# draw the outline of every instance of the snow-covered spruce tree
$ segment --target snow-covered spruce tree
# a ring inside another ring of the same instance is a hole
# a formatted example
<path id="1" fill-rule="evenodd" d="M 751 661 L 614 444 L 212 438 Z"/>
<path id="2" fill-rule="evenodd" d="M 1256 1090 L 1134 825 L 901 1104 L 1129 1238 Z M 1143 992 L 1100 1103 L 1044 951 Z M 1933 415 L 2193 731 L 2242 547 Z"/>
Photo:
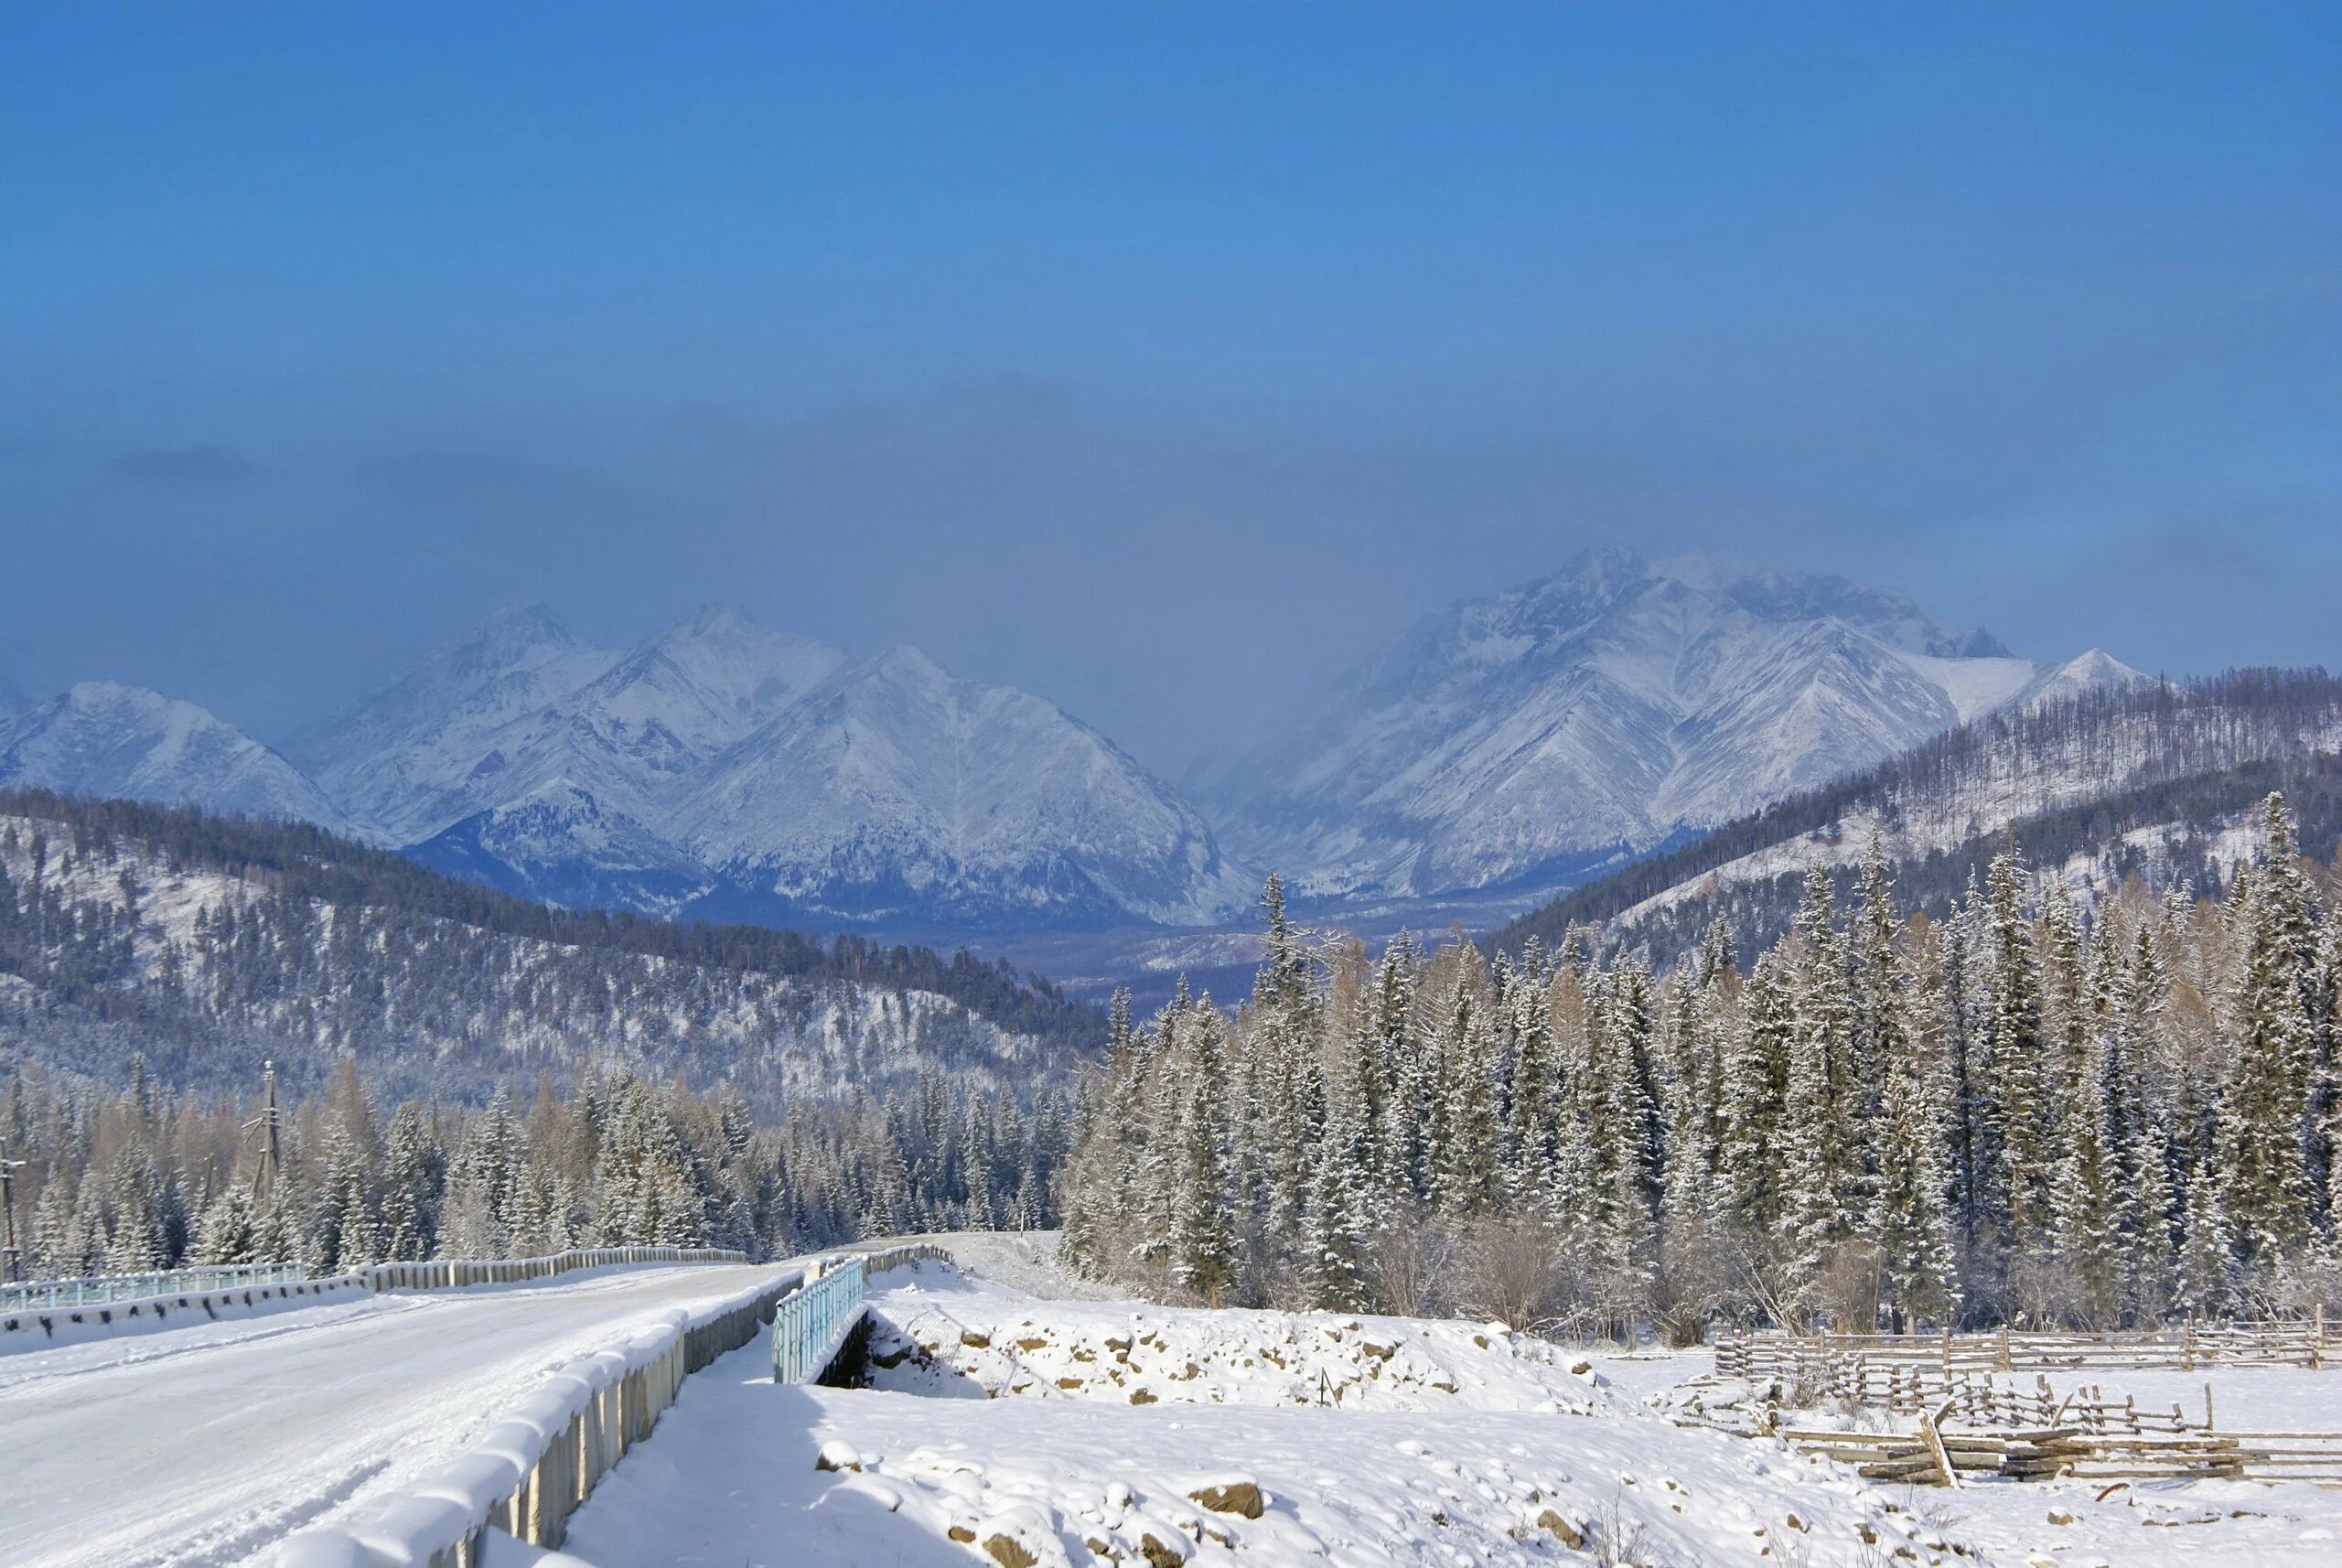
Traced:
<path id="1" fill-rule="evenodd" d="M 1784 1128 L 1789 1090 L 1789 1061 L 1796 1024 L 1789 988 L 1777 958 L 1769 952 L 1758 959 L 1746 984 L 1742 1021 L 1720 1041 L 1718 1155 L 1712 1208 L 1717 1219 L 1718 1239 L 1767 1313 L 1774 1312 L 1780 1287 L 1776 1242 L 1787 1212 Z"/>
<path id="2" fill-rule="evenodd" d="M 1433 1075 L 1430 1101 L 1431 1197 L 1436 1206 L 1453 1214 L 1470 1215 L 1486 1212 L 1494 1197 L 1499 1152 L 1497 1092 L 1485 997 L 1489 983 L 1476 949 L 1461 943 L 1450 949 L 1452 972 L 1432 1047 Z"/>
<path id="3" fill-rule="evenodd" d="M 1187 1058 L 1187 1092 L 1177 1129 L 1167 1251 L 1170 1281 L 1217 1307 L 1237 1284 L 1241 1245 L 1233 1203 L 1234 1176 L 1228 1130 L 1227 1076 L 1221 1055 L 1218 1016 L 1208 1005 L 1188 1010 L 1183 1020 Z"/>
<path id="4" fill-rule="evenodd" d="M 1327 1097 L 1326 1111 L 1311 1162 L 1309 1194 L 1305 1217 L 1303 1271 L 1307 1304 L 1315 1310 L 1361 1311 L 1372 1305 L 1372 1247 L 1377 1227 L 1373 1206 L 1371 1153 L 1367 1110 L 1354 1090 L 1334 1086 Z"/>
<path id="5" fill-rule="evenodd" d="M 2102 947 L 2100 1070 L 2113 1171 L 2112 1185 L 2123 1321 L 2133 1323 L 2156 1321 L 2173 1296 L 2177 1212 L 2170 1106 L 2153 1089 L 2154 1047 L 2169 990 L 2156 921 L 2116 918 L 2103 927 L 2109 938 Z"/>
<path id="6" fill-rule="evenodd" d="M 1922 924 L 1890 955 L 1896 1000 L 1891 1008 L 1880 1004 L 1871 1024 L 1883 1058 L 1883 1084 L 1871 1140 L 1872 1187 L 1862 1228 L 1880 1258 L 1883 1303 L 1892 1327 L 1907 1332 L 1922 1324 L 1949 1324 L 1959 1310 L 1960 1300 L 1948 1155 L 1950 1087 L 1948 1067 L 1949 1007 L 1942 990 L 1939 937 Z"/>
<path id="7" fill-rule="evenodd" d="M 1736 981 L 1720 928 L 1713 929 L 1696 961 L 1681 967 L 1663 989 L 1660 1017 L 1660 1082 L 1665 1105 L 1665 1146 L 1652 1308 L 1673 1344 L 1694 1344 L 1708 1322 L 1743 1294 L 1731 1261 L 1721 1254 L 1714 1205 L 1722 1121 L 1718 1097 L 1720 1050 L 1717 1032 L 1730 1026 L 1736 1005 Z"/>
<path id="8" fill-rule="evenodd" d="M 1520 966 L 1505 968 L 1498 1004 L 1505 1017 L 1510 1053 L 1497 1188 L 1504 1211 L 1518 1216 L 1550 1215 L 1548 1185 L 1558 1163 L 1557 1121 L 1563 1103 L 1561 1076 L 1552 1042 L 1546 978 L 1538 954 L 1530 954 Z"/>
<path id="9" fill-rule="evenodd" d="M 448 1172 L 445 1210 L 438 1230 L 438 1256 L 454 1258 L 499 1258 L 510 1255 L 511 1196 L 525 1154 L 519 1127 L 500 1090 L 485 1112 L 473 1122 Z"/>
<path id="10" fill-rule="evenodd" d="M 232 1182 L 221 1189 L 200 1212 L 193 1261 L 204 1264 L 238 1265 L 271 1261 L 262 1256 L 253 1200 L 247 1186 Z"/>
<path id="11" fill-rule="evenodd" d="M 112 1213 L 111 1227 L 103 1250 L 104 1272 L 111 1273 L 138 1273 L 162 1269 L 170 1262 L 160 1213 L 160 1180 L 151 1155 L 142 1140 L 126 1143 L 116 1155 L 112 1168 L 108 1197 Z"/>
<path id="12" fill-rule="evenodd" d="M 2229 910 L 2240 934 L 2240 960 L 2229 1015 L 2229 1073 L 2220 1099 L 2214 1159 L 2220 1207 L 2238 1266 L 2257 1280 L 2308 1241 L 2315 1213 L 2309 1153 L 2313 1050 L 2309 998 L 2316 950 L 2308 889 L 2294 863 L 2289 822 L 2281 799 L 2272 795 L 2264 808 L 2263 826 L 2269 841 L 2266 859 L 2240 876 Z"/>
<path id="13" fill-rule="evenodd" d="M 347 1060 L 329 1095 L 329 1124 L 325 1136 L 325 1154 L 309 1231 L 307 1262 L 315 1273 L 330 1273 L 377 1262 L 385 1252 L 374 1174 L 380 1164 L 371 1108 L 358 1079 L 354 1060 Z"/>
<path id="14" fill-rule="evenodd" d="M 381 1188 L 380 1220 L 382 1233 L 381 1256 L 388 1261 L 414 1261 L 433 1256 L 435 1249 L 435 1222 L 440 1202 L 444 1156 L 432 1138 L 419 1107 L 411 1103 L 400 1107 L 392 1117 L 384 1141 Z"/>
<path id="15" fill-rule="evenodd" d="M 1379 1089 L 1370 1112 L 1379 1184 L 1394 1197 L 1417 1198 L 1428 1194 L 1430 1173 L 1425 1146 L 1425 1105 L 1429 1084 L 1414 1016 L 1423 965 L 1412 939 L 1403 931 L 1391 942 L 1376 970 L 1367 1007 L 1369 1020 L 1362 1042 L 1377 1060 Z"/>
<path id="16" fill-rule="evenodd" d="M 2040 994 L 2033 929 L 2025 914 L 2025 879 L 2013 852 L 1996 856 L 1987 875 L 1982 951 L 1975 978 L 1982 999 L 1982 1053 L 1974 1115 L 1984 1130 L 1979 1140 L 1990 1153 L 1982 1173 L 1980 1228 L 1999 1255 L 1982 1260 L 1985 1269 L 2005 1283 L 2025 1265 L 2046 1257 L 2050 1222 L 2050 1188 L 2055 1168 L 2052 1128 L 2046 1086 Z"/>
<path id="17" fill-rule="evenodd" d="M 1592 1114 L 1588 1130 L 1593 1165 L 1585 1212 L 1587 1249 L 1599 1316 L 1622 1337 L 1627 1337 L 1646 1295 L 1656 1265 L 1657 1208 L 1663 1160 L 1662 1132 L 1652 1077 L 1650 1052 L 1650 976 L 1638 964 L 1624 961 L 1610 972 L 1595 1000 L 1592 1058 L 1587 1077 Z"/>

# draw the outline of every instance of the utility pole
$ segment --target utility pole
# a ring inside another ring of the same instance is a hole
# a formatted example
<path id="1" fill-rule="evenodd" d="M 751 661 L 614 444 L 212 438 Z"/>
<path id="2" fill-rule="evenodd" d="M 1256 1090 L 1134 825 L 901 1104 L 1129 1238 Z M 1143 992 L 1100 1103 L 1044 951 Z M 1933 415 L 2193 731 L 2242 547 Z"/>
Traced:
<path id="1" fill-rule="evenodd" d="M 17 1239 L 14 1216 L 14 1173 L 26 1165 L 26 1160 L 5 1156 L 5 1137 L 0 1137 L 0 1215 L 5 1215 L 5 1244 L 0 1246 L 0 1271 L 9 1283 L 22 1281 L 21 1250 Z"/>
<path id="2" fill-rule="evenodd" d="M 246 1131 L 259 1130 L 261 1149 L 253 1183 L 253 1194 L 256 1199 L 274 1197 L 279 1177 L 281 1115 L 278 1105 L 276 1078 L 272 1060 L 264 1061 L 264 1086 L 263 1107 L 260 1114 L 243 1125 Z"/>

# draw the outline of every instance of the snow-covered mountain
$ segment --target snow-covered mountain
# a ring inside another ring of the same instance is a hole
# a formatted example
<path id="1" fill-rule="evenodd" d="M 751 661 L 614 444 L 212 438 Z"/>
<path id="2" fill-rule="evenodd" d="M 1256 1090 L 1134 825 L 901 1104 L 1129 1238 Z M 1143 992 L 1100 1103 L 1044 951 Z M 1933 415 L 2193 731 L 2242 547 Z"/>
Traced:
<path id="1" fill-rule="evenodd" d="M 129 799 L 169 805 L 198 805 L 214 812 L 308 822 L 346 832 L 352 825 L 328 795 L 286 759 L 195 703 L 167 698 L 146 689 L 91 681 L 0 723 L 0 785 L 38 787 L 65 793 Z"/>
<path id="2" fill-rule="evenodd" d="M 1311 703 L 1277 740 L 1222 770 L 1213 789 L 1235 853 L 1284 870 L 1305 895 L 1409 897 L 1466 889 L 1552 885 L 1874 763 L 1998 706 L 2100 682 L 2143 679 L 2100 653 L 2048 669 L 2013 655 L 1983 630 L 1955 631 L 1927 618 L 1906 596 L 1832 577 L 1732 568 L 1698 557 L 1653 564 L 1626 550 L 1596 550 L 1542 580 L 1434 615 Z"/>
<path id="3" fill-rule="evenodd" d="M 536 607 L 505 613 L 315 734 L 302 746 L 328 791 L 426 865 L 553 901 L 793 921 L 967 926 L 1211 919 L 1247 897 L 1251 878 L 1227 865 L 1205 821 L 1103 737 L 1038 696 L 955 679 L 914 649 L 856 662 L 833 648 L 766 629 L 729 607 L 711 606 L 623 654 L 594 649 Z"/>
<path id="4" fill-rule="evenodd" d="M 1719 827 L 1703 836 L 1589 883 L 1506 927 L 1497 940 L 1515 948 L 1533 934 L 1551 946 L 1574 926 L 1598 927 L 1664 961 L 1697 944 L 1720 922 L 1745 953 L 1771 941 L 1789 922 L 1806 873 L 1821 865 L 1844 885 L 1874 845 L 1887 861 L 1904 907 L 1942 916 L 1971 876 L 2012 843 L 2025 861 L 2081 893 L 2112 886 L 2134 873 L 2157 889 L 2185 882 L 2208 891 L 2260 843 L 2258 804 L 2272 790 L 2289 798 L 2303 854 L 2326 861 L 2342 840 L 2342 682 L 2322 671 L 2246 670 L 2178 683 L 2128 679 L 2090 656 L 2047 675 L 2026 703 L 2013 703 L 1882 763 Z"/>
<path id="5" fill-rule="evenodd" d="M 482 809 L 528 793 L 531 783 L 514 789 L 505 779 L 519 736 L 552 707 L 607 671 L 619 656 L 585 642 L 539 605 L 506 610 L 474 631 L 432 653 L 412 672 L 333 718 L 297 736 L 288 749 L 334 799 L 395 843 L 415 843 Z"/>
<path id="6" fill-rule="evenodd" d="M 1281 868 L 1302 895 L 1420 909 L 1411 899 L 1519 901 L 1869 765 L 1980 714 L 2142 678 L 2099 652 L 2051 668 L 2013 656 L 1985 633 L 1941 628 L 1901 595 L 1842 581 L 1599 551 L 1537 583 L 1434 615 L 1311 706 L 1276 745 L 1234 761 L 1219 777 L 1219 828 L 1103 736 L 1038 695 L 957 679 L 910 648 L 860 660 L 714 604 L 625 651 L 596 646 L 534 605 L 508 611 L 430 655 L 406 676 L 294 738 L 285 757 L 190 704 L 96 684 L 0 723 L 0 779 L 312 821 L 362 835 L 462 877 L 565 905 L 936 934 L 1216 923 L 1250 907 L 1259 867 Z"/>
<path id="7" fill-rule="evenodd" d="M 1104 737 L 1038 696 L 954 678 L 923 653 L 904 647 L 847 667 L 720 756 L 673 818 L 676 838 L 733 885 L 812 914 L 863 918 L 1022 917 L 1026 921 L 1208 920 L 1250 896 L 1251 879 L 1226 863 L 1206 822 Z"/>

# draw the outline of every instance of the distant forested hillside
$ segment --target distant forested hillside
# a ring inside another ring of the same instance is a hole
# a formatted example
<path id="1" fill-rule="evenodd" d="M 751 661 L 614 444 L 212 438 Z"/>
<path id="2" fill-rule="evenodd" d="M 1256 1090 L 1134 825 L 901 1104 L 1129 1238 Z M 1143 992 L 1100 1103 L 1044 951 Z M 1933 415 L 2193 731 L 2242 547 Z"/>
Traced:
<path id="1" fill-rule="evenodd" d="M 0 1061 L 35 1061 L 108 1085 L 126 1082 L 136 1056 L 164 1082 L 211 1095 L 250 1092 L 264 1059 L 274 1059 L 294 1092 L 317 1092 L 347 1056 L 385 1097 L 483 1103 L 499 1089 L 617 1069 L 734 1090 L 761 1116 L 790 1099 L 886 1088 L 931 1071 L 985 1092 L 1016 1094 L 1057 1079 L 1100 1030 L 1097 1015 L 1044 983 L 972 958 L 848 938 L 833 942 L 754 927 L 671 924 L 630 915 L 562 910 L 469 886 L 309 827 L 25 791 L 0 793 Z"/>
<path id="2" fill-rule="evenodd" d="M 1789 925 L 1808 867 L 1825 866 L 1843 897 L 1872 837 L 1881 839 L 1907 906 L 1941 918 L 1997 854 L 2011 847 L 2047 875 L 2075 875 L 2109 886 L 2135 872 L 2154 886 L 2215 889 L 2251 843 L 2253 805 L 2276 790 L 2294 808 L 2303 852 L 2330 860 L 2342 835 L 2342 684 L 2322 670 L 2241 670 L 2206 679 L 2130 690 L 2108 688 L 1987 717 L 1929 740 L 1875 768 L 1774 805 L 1567 895 L 1499 929 L 1490 945 L 1516 954 L 1531 937 L 1556 947 L 1574 928 L 1606 928 L 1615 941 L 1662 964 L 1695 949 L 1714 924 L 1744 952 L 1770 943 Z"/>

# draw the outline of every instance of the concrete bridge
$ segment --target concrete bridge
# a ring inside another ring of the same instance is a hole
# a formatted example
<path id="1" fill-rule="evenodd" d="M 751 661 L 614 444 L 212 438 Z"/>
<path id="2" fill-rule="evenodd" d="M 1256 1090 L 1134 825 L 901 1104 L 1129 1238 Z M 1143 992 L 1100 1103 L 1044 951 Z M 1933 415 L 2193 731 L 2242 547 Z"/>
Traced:
<path id="1" fill-rule="evenodd" d="M 567 1515 L 674 1400 L 689 1372 L 765 1333 L 779 1313 L 776 1365 L 790 1378 L 811 1381 L 827 1373 L 859 1325 L 864 1257 L 836 1254 L 767 1263 L 645 1264 L 446 1289 L 448 1272 L 380 1293 L 327 1296 L 276 1316 L 209 1319 L 181 1314 L 167 1330 L 0 1356 L 0 1537 L 7 1562 L 28 1568 L 201 1568 L 259 1560 L 291 1568 L 473 1568 L 495 1530 L 544 1546 L 558 1545 Z M 499 1264 L 468 1276 L 500 1281 L 527 1272 Z"/>

